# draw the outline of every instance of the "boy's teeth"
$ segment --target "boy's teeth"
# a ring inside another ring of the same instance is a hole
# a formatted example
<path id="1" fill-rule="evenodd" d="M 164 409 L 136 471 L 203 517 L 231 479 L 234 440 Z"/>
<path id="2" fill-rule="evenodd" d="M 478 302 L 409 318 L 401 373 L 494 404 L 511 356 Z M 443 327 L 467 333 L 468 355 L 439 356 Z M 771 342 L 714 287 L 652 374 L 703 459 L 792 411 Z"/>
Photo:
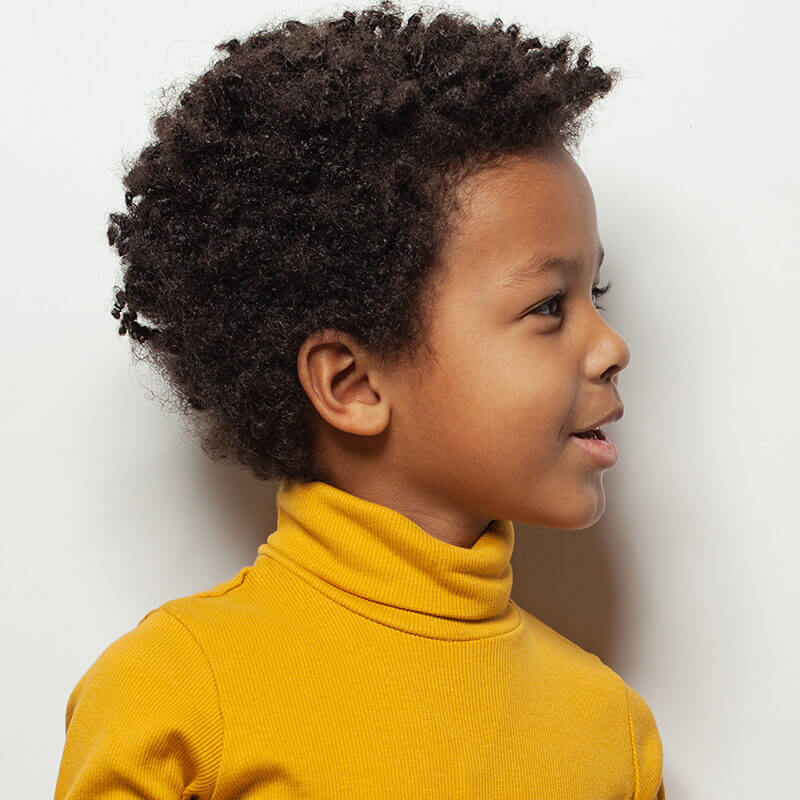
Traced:
<path id="1" fill-rule="evenodd" d="M 593 429 L 589 431 L 573 434 L 583 438 L 602 439 L 604 435 L 601 433 L 601 429 Z"/>

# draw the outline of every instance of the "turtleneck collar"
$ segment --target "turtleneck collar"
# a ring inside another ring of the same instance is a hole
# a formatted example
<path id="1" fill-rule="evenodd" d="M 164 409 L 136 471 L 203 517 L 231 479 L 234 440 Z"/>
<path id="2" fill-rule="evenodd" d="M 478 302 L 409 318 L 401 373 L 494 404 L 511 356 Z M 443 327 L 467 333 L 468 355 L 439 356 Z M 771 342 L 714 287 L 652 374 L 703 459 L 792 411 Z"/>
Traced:
<path id="1" fill-rule="evenodd" d="M 334 600 L 361 615 L 403 631 L 433 638 L 458 640 L 477 639 L 508 632 L 520 624 L 519 612 L 510 597 L 512 585 L 511 559 L 515 533 L 511 520 L 493 520 L 470 548 L 453 545 L 436 538 L 396 510 L 366 500 L 322 481 L 282 480 L 277 493 L 277 527 L 258 549 L 258 555 L 275 559 Z"/>

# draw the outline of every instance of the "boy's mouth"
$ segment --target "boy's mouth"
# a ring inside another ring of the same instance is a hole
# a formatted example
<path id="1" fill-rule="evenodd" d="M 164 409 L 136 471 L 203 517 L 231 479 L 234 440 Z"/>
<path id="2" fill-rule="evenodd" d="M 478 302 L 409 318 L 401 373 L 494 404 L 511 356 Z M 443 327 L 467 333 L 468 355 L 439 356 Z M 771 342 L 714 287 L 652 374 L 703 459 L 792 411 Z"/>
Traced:
<path id="1" fill-rule="evenodd" d="M 597 439 L 605 441 L 606 437 L 604 432 L 601 428 L 597 428 L 586 431 L 573 433 L 572 435 L 579 438 L 592 439 Z"/>
<path id="2" fill-rule="evenodd" d="M 596 465 L 602 468 L 608 468 L 614 465 L 617 459 L 617 450 L 615 445 L 605 434 L 601 427 L 590 430 L 571 434 L 570 438 L 575 438 L 580 448 L 593 459 Z"/>

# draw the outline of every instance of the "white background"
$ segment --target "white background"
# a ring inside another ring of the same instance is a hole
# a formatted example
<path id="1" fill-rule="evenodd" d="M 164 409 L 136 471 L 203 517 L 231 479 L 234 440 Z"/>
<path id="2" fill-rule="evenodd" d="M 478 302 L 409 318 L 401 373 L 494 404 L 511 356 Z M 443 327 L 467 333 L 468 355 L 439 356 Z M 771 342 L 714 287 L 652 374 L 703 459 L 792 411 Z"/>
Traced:
<path id="1" fill-rule="evenodd" d="M 560 2 L 472 3 L 468 9 L 489 22 L 495 15 L 548 37 L 570 32 L 594 44 L 594 62 L 623 69 L 624 79 L 595 109 L 579 158 L 594 189 L 612 293 L 603 300 L 609 321 L 625 336 L 633 355 L 619 382 L 626 417 L 611 429 L 621 451 L 617 466 L 605 475 L 607 509 L 599 524 L 580 533 L 518 527 L 514 563 L 514 599 L 570 638 L 599 655 L 644 697 L 655 714 L 664 746 L 664 775 L 669 800 L 797 796 L 798 690 L 798 525 L 800 246 L 798 239 L 798 11 L 790 2 Z M 131 366 L 128 339 L 118 336 L 110 310 L 119 266 L 105 239 L 106 213 L 123 208 L 121 157 L 133 154 L 150 138 L 149 116 L 161 102 L 160 88 L 192 78 L 214 60 L 213 45 L 279 19 L 344 11 L 346 4 L 273 6 L 263 2 L 140 2 L 18 5 L 5 13 L 2 55 L 2 365 L 2 592 L 3 790 L 8 797 L 52 797 L 64 739 L 64 715 L 69 692 L 100 651 L 163 601 L 213 586 L 252 561 L 274 522 L 274 484 L 261 484 L 237 467 L 212 464 L 150 394 L 156 380 L 144 368 Z"/>

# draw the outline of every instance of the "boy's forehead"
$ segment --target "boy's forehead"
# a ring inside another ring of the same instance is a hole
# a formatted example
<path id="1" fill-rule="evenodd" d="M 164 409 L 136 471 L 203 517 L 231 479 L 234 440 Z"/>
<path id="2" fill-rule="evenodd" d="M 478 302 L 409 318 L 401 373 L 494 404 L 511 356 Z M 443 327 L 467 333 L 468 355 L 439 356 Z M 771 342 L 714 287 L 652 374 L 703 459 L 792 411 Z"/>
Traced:
<path id="1" fill-rule="evenodd" d="M 570 155 L 557 153 L 553 155 L 538 153 L 510 156 L 500 165 L 485 169 L 465 179 L 455 192 L 461 211 L 460 220 L 472 222 L 471 228 L 482 223 L 490 224 L 497 218 L 536 213 L 549 220 L 557 220 L 570 211 L 578 211 L 581 206 L 592 205 L 592 192 L 586 176 Z"/>
<path id="2" fill-rule="evenodd" d="M 541 254 L 570 258 L 596 246 L 597 238 L 595 207 L 590 187 L 582 171 L 570 156 L 551 158 L 535 155 L 511 158 L 499 168 L 488 169 L 467 179 L 458 191 L 459 213 L 444 255 L 447 259 L 492 269 L 493 274 L 512 272 L 520 265 Z"/>

